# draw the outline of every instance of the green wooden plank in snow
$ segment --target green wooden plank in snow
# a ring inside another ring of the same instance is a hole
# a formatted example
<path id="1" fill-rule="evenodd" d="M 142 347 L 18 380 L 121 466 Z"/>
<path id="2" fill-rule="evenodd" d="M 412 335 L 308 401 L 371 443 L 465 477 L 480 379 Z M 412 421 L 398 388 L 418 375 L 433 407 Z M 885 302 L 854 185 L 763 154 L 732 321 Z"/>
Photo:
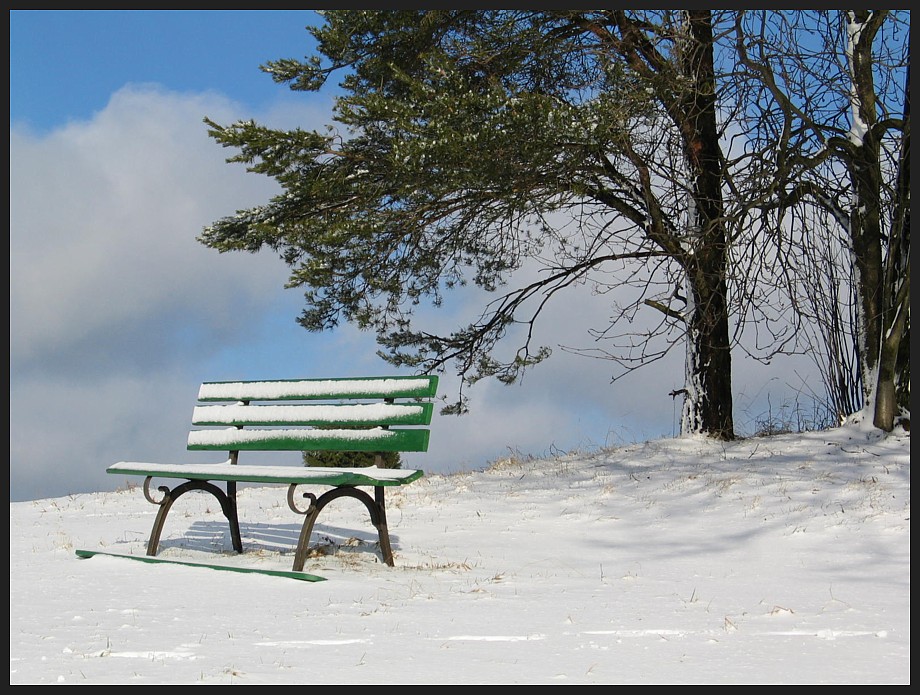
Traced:
<path id="1" fill-rule="evenodd" d="M 154 564 L 171 564 L 192 567 L 196 567 L 229 572 L 261 574 L 311 582 L 326 581 L 323 577 L 302 572 L 263 569 L 223 565 L 212 563 L 190 562 L 146 556 L 100 551 L 76 549 L 76 555 L 81 558 L 89 558 L 98 555 L 134 560 Z"/>

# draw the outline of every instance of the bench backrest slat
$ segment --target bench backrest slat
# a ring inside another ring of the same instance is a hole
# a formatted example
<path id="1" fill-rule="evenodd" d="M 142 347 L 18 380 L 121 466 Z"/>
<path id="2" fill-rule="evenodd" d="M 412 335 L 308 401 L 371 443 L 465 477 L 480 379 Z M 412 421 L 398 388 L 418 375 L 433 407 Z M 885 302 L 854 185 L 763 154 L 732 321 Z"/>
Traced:
<path id="1" fill-rule="evenodd" d="M 258 425 L 305 425 L 340 426 L 425 425 L 430 424 L 433 411 L 433 403 L 401 404 L 377 403 L 348 405 L 344 404 L 276 405 L 213 405 L 197 406 L 193 413 L 193 425 L 231 425 L 235 426 Z"/>
<path id="2" fill-rule="evenodd" d="M 436 396 L 438 376 L 426 376 L 416 377 L 406 376 L 402 377 L 373 377 L 260 381 L 206 382 L 201 385 L 198 398 L 200 402 L 223 401 L 251 401 L 361 399 L 430 398 Z"/>
<path id="3" fill-rule="evenodd" d="M 431 419 L 438 376 L 398 376 L 394 377 L 376 377 L 218 382 L 205 382 L 201 386 L 192 419 L 193 425 L 213 428 L 191 430 L 188 439 L 188 450 L 265 451 L 427 452 Z"/>
<path id="4" fill-rule="evenodd" d="M 391 430 L 380 428 L 366 430 L 284 429 L 270 430 L 229 428 L 217 430 L 196 430 L 189 433 L 188 450 L 273 451 L 387 451 L 420 452 L 427 451 L 430 431 L 426 429 L 406 430 Z"/>

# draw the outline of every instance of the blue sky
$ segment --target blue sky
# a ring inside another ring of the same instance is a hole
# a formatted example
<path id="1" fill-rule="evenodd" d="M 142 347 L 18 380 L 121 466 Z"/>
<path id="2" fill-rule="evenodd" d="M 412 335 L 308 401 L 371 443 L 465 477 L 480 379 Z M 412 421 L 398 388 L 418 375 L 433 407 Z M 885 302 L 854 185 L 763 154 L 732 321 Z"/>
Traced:
<path id="1" fill-rule="evenodd" d="M 86 120 L 105 107 L 114 92 L 129 83 L 157 83 L 177 92 L 217 92 L 231 97 L 247 107 L 258 109 L 285 97 L 287 92 L 257 68 L 263 62 L 283 57 L 303 58 L 314 44 L 305 27 L 318 21 L 316 13 L 305 10 L 158 10 L 14 10 L 10 12 L 10 118 L 45 131 L 73 120 Z"/>
<path id="2" fill-rule="evenodd" d="M 226 255 L 204 248 L 194 240 L 204 226 L 237 210 L 263 203 L 277 190 L 274 183 L 224 161 L 230 154 L 207 137 L 203 117 L 226 123 L 249 118 L 274 127 L 321 128 L 330 121 L 331 94 L 295 94 L 257 69 L 268 60 L 309 55 L 313 43 L 304 27 L 318 19 L 311 11 L 127 11 L 10 11 L 11 501 L 107 490 L 124 483 L 103 472 L 114 461 L 198 461 L 184 447 L 198 385 L 207 380 L 378 375 L 393 372 L 375 353 L 374 337 L 347 326 L 325 334 L 309 334 L 295 323 L 304 301 L 300 290 L 284 288 L 288 267 L 269 253 Z M 568 354 L 559 345 L 591 346 L 585 330 L 604 325 L 610 299 L 585 293 L 569 296 L 552 308 L 537 338 L 557 351 L 551 359 L 512 387 L 482 381 L 469 391 L 473 413 L 461 418 L 436 417 L 430 451 L 406 462 L 435 472 L 476 469 L 507 455 L 540 456 L 674 435 L 679 405 L 667 394 L 683 385 L 681 353 L 610 386 L 612 363 Z M 740 430 L 765 412 L 789 405 L 790 387 L 783 377 L 742 362 L 736 357 L 736 423 Z M 460 296 L 429 318 L 440 327 L 456 326 L 478 308 L 474 297 Z M 442 394 L 455 394 L 456 377 L 442 376 Z"/>

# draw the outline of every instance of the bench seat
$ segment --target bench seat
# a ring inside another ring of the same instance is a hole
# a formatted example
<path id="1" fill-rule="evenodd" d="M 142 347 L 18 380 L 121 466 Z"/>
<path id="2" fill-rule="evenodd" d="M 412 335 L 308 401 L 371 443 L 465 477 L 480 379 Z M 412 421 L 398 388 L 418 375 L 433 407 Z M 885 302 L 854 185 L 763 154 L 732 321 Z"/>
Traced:
<path id="1" fill-rule="evenodd" d="M 120 462 L 112 465 L 107 469 L 107 473 L 196 480 L 216 480 L 255 483 L 311 484 L 335 486 L 347 485 L 362 486 L 391 486 L 408 484 L 422 477 L 424 472 L 420 470 L 379 468 L 375 466 L 356 468 L 294 467 L 285 465 L 277 466 L 232 464 L 229 460 L 222 463 L 194 464 L 169 464 L 138 462 Z"/>

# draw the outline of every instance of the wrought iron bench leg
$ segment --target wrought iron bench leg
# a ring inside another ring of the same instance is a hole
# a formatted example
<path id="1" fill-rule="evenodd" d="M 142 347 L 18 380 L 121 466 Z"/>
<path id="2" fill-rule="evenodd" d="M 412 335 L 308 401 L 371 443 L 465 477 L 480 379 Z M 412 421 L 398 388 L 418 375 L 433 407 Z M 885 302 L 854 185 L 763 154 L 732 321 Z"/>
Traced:
<path id="1" fill-rule="evenodd" d="M 386 519 L 384 486 L 375 486 L 375 495 L 373 499 L 367 492 L 352 486 L 340 486 L 328 491 L 317 497 L 311 493 L 304 493 L 302 498 L 311 500 L 310 506 L 304 511 L 296 506 L 293 493 L 298 484 L 293 484 L 289 487 L 288 500 L 290 508 L 297 513 L 305 516 L 294 557 L 293 571 L 303 571 L 313 528 L 320 511 L 331 501 L 340 497 L 352 497 L 364 503 L 370 515 L 371 521 L 378 532 L 380 550 L 384 561 L 389 566 L 395 566 Z"/>
<path id="2" fill-rule="evenodd" d="M 167 516 L 174 502 L 185 493 L 194 490 L 199 490 L 208 492 L 214 496 L 220 504 L 222 512 L 227 519 L 230 527 L 232 545 L 236 552 L 242 553 L 242 546 L 235 495 L 235 484 L 232 489 L 228 484 L 229 494 L 210 482 L 198 480 L 190 480 L 170 490 L 166 485 L 157 488 L 163 495 L 162 500 L 157 500 L 150 494 L 150 483 L 153 478 L 149 476 L 145 479 L 144 490 L 145 498 L 150 502 L 159 506 L 147 548 L 146 555 L 151 556 L 156 555 L 162 531 Z"/>

